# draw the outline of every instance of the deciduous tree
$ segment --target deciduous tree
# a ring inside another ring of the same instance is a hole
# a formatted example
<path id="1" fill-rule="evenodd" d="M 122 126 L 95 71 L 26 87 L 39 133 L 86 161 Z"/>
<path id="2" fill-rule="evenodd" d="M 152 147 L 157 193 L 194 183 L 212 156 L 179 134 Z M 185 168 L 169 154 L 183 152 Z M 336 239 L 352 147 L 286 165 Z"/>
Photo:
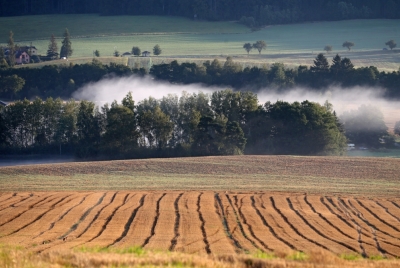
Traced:
<path id="1" fill-rule="evenodd" d="M 261 53 L 261 51 L 266 49 L 267 47 L 267 45 L 265 41 L 261 40 L 257 41 L 255 41 L 257 42 L 253 44 L 253 48 L 257 49 L 259 53 L 260 55 Z"/>
<path id="2" fill-rule="evenodd" d="M 243 47 L 246 51 L 248 53 L 249 55 L 249 53 L 253 48 L 252 44 L 250 43 L 245 43 L 243 46 Z"/>
<path id="3" fill-rule="evenodd" d="M 328 53 L 330 53 L 333 49 L 331 45 L 328 45 L 324 47 L 324 50 Z"/>
<path id="4" fill-rule="evenodd" d="M 161 54 L 162 52 L 162 50 L 158 44 L 156 44 L 153 48 L 153 54 L 157 56 Z"/>
<path id="5" fill-rule="evenodd" d="M 389 46 L 389 47 L 392 51 L 394 47 L 395 48 L 397 45 L 395 41 L 393 40 L 391 40 L 387 42 L 386 41 L 385 45 Z"/>
<path id="6" fill-rule="evenodd" d="M 342 45 L 342 47 L 345 47 L 350 51 L 353 46 L 355 46 L 355 44 L 354 43 L 349 41 L 345 41 Z"/>
<path id="7" fill-rule="evenodd" d="M 131 51 L 133 55 L 138 56 L 142 55 L 141 54 L 141 49 L 139 47 L 135 46 L 133 46 L 132 49 L 132 51 Z"/>

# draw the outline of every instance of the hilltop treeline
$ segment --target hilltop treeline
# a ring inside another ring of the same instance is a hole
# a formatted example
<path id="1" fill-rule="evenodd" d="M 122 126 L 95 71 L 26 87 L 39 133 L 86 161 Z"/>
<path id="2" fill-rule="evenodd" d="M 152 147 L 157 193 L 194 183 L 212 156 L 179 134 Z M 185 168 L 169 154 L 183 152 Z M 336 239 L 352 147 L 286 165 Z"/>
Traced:
<path id="1" fill-rule="evenodd" d="M 385 89 L 385 96 L 391 99 L 400 97 L 400 71 L 394 72 L 380 72 L 375 66 L 365 67 L 355 69 L 349 58 L 342 58 L 338 55 L 334 57 L 331 62 L 323 55 L 319 54 L 310 68 L 306 66 L 299 66 L 293 69 L 287 68 L 282 63 L 276 63 L 269 67 L 243 67 L 228 57 L 225 62 L 221 62 L 217 59 L 200 64 L 171 62 L 152 66 L 149 73 L 157 80 L 178 84 L 200 83 L 210 86 L 226 86 L 236 90 L 246 88 L 256 93 L 259 89 L 289 90 L 296 86 L 311 88 L 315 90 L 323 90 L 333 84 L 345 87 L 362 86 L 377 87 Z M 76 89 L 90 82 L 94 82 L 111 75 L 119 77 L 135 75 L 143 76 L 148 72 L 144 69 L 139 69 L 117 64 L 104 65 L 95 59 L 93 62 L 81 65 L 55 66 L 46 66 L 40 69 L 28 68 L 8 68 L 0 69 L 0 83 L 4 83 L 0 86 L 0 98 L 6 98 L 15 97 L 21 99 L 26 98 L 31 99 L 37 96 L 42 98 L 53 97 L 69 98 Z M 24 84 L 21 89 L 14 94 L 12 85 L 2 85 L 11 80 L 3 78 L 18 77 L 24 79 Z"/>
<path id="2" fill-rule="evenodd" d="M 344 153 L 346 142 L 343 129 L 329 103 L 322 105 L 308 101 L 289 103 L 281 101 L 259 105 L 256 94 L 249 92 L 234 92 L 230 90 L 214 92 L 211 96 L 202 93 L 190 94 L 183 92 L 181 96 L 169 95 L 158 100 L 151 97 L 135 104 L 130 92 L 120 103 L 115 102 L 96 108 L 94 103 L 86 101 L 73 101 L 64 102 L 59 99 L 50 98 L 44 101 L 38 98 L 31 102 L 27 100 L 19 101 L 0 109 L 0 153 L 5 154 L 39 153 L 44 154 L 73 154 L 82 158 L 132 158 L 213 155 L 258 154 L 338 155 Z"/>
<path id="3" fill-rule="evenodd" d="M 45 14 L 67 14 L 98 13 L 102 15 L 154 15 L 183 16 L 197 19 L 220 20 L 239 20 L 252 27 L 268 24 L 294 23 L 308 21 L 353 19 L 366 18 L 386 18 L 391 19 L 400 18 L 400 2 L 393 0 L 276 0 L 173 0 L 167 1 L 163 0 L 0 0 L 0 16 L 11 16 Z"/>

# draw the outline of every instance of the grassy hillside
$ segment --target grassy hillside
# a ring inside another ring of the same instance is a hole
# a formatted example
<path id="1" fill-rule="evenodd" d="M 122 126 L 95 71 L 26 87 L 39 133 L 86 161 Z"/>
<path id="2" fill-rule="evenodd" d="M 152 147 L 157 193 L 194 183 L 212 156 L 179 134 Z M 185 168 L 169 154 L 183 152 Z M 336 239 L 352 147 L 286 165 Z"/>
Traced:
<path id="1" fill-rule="evenodd" d="M 229 157 L 203 157 L 115 161 L 72 163 L 45 165 L 6 167 L 0 167 L 0 191 L 38 191 L 49 190 L 54 191 L 61 190 L 65 191 L 84 190 L 94 191 L 99 190 L 214 190 L 279 191 L 321 193 L 335 193 L 369 195 L 392 195 L 397 196 L 400 191 L 400 186 L 395 175 L 400 173 L 400 159 L 374 158 L 322 157 L 268 156 L 233 156 Z"/>
<path id="2" fill-rule="evenodd" d="M 203 57 L 224 57 L 228 55 L 239 56 L 245 61 L 256 64 L 275 62 L 282 62 L 295 65 L 303 64 L 310 65 L 318 52 L 323 52 L 323 48 L 327 45 L 333 45 L 332 57 L 336 52 L 351 59 L 356 66 L 368 66 L 373 65 L 385 70 L 397 70 L 400 62 L 400 54 L 382 50 L 388 40 L 398 38 L 398 27 L 400 20 L 361 20 L 309 23 L 289 25 L 270 26 L 252 33 L 248 28 L 233 22 L 217 22 L 195 21 L 183 18 L 174 17 L 128 16 L 104 17 L 96 15 L 49 15 L 47 16 L 33 16 L 0 18 L 0 34 L 3 45 L 7 42 L 9 30 L 13 31 L 16 42 L 22 45 L 33 43 L 39 50 L 39 54 L 45 54 L 47 49 L 49 37 L 53 33 L 57 36 L 61 46 L 61 37 L 65 28 L 69 29 L 72 37 L 73 57 L 91 57 L 96 49 L 100 51 L 101 56 L 112 56 L 115 49 L 121 52 L 131 51 L 132 46 L 138 46 L 143 50 L 152 51 L 154 44 L 159 44 L 163 50 L 162 57 L 184 58 Z M 257 51 L 252 51 L 249 58 L 242 47 L 245 42 L 254 42 L 258 40 L 265 40 L 269 47 L 259 55 Z M 346 40 L 354 42 L 356 46 L 349 52 L 341 45 Z"/>

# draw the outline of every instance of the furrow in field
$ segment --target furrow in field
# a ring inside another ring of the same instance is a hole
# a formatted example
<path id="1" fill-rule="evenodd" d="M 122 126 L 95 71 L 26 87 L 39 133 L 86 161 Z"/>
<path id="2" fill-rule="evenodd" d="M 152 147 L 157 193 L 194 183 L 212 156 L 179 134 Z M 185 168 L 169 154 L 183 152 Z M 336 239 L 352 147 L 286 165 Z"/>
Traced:
<path id="1" fill-rule="evenodd" d="M 208 244 L 207 237 L 203 235 L 202 230 L 202 226 L 203 222 L 200 220 L 198 211 L 199 209 L 198 205 L 199 193 L 192 191 L 187 191 L 182 196 L 182 202 L 183 206 L 180 206 L 180 221 L 179 228 L 178 232 L 179 234 L 175 248 L 176 251 L 182 251 L 188 253 L 206 253 L 206 247 Z M 173 207 L 172 203 L 171 205 L 172 209 Z M 174 214 L 175 216 L 175 209 Z"/>
<path id="2" fill-rule="evenodd" d="M 328 221 L 339 231 L 344 235 L 357 240 L 360 250 L 363 256 L 376 255 L 381 254 L 375 246 L 375 243 L 368 234 L 363 236 L 363 232 L 359 225 L 352 222 L 351 219 L 345 219 L 348 217 L 335 209 L 337 208 L 329 206 L 329 201 L 326 201 L 324 197 L 316 196 L 307 196 L 306 201 L 310 203 L 317 213 L 321 214 Z"/>
<path id="3" fill-rule="evenodd" d="M 229 224 L 230 232 L 233 237 L 240 243 L 246 252 L 253 252 L 258 250 L 262 252 L 264 251 L 262 246 L 258 246 L 256 242 L 250 237 L 250 234 L 247 234 L 241 222 L 240 221 L 240 217 L 237 212 L 236 208 L 234 207 L 233 203 L 228 194 L 224 194 L 226 195 L 221 195 L 221 208 L 225 207 L 225 215 L 226 219 Z"/>
<path id="4" fill-rule="evenodd" d="M 91 242 L 100 236 L 106 230 L 107 226 L 113 218 L 119 209 L 124 205 L 125 205 L 128 199 L 129 194 L 120 195 L 121 198 L 118 198 L 114 204 L 118 204 L 105 220 L 98 233 L 88 240 L 87 242 Z M 94 221 L 97 220 L 100 214 L 103 209 L 98 212 L 90 223 L 85 229 L 84 231 L 77 236 L 77 238 L 81 237 L 93 224 Z M 115 193 L 112 197 L 110 203 L 106 206 L 102 208 L 104 208 L 108 207 L 108 205 L 113 203 L 115 199 L 115 197 L 117 193 Z M 118 200 L 120 199 L 122 199 L 123 200 Z"/>
<path id="5" fill-rule="evenodd" d="M 326 250 L 317 245 L 304 238 L 304 235 L 300 233 L 300 231 L 295 228 L 291 224 L 283 213 L 276 207 L 275 200 L 270 196 L 262 195 L 258 198 L 264 203 L 264 208 L 258 207 L 259 211 L 272 226 L 279 236 L 292 246 L 294 250 L 305 252 L 318 251 L 324 251 Z M 256 199 L 256 204 L 259 204 L 258 199 Z"/>
<path id="6" fill-rule="evenodd" d="M 375 203 L 379 206 L 384 210 L 385 210 L 387 214 L 388 214 L 398 221 L 399 223 L 400 221 L 400 210 L 399 210 L 390 202 L 386 200 L 375 200 Z"/>
<path id="7" fill-rule="evenodd" d="M 160 201 L 158 205 L 158 218 L 155 227 L 153 221 L 154 230 L 154 234 L 149 240 L 145 247 L 147 249 L 160 250 L 165 251 L 169 250 L 171 242 L 176 235 L 175 230 L 175 221 L 173 220 L 176 215 L 174 204 L 175 200 L 183 194 L 181 194 L 174 192 L 168 192 Z M 183 222 L 184 215 L 183 217 L 184 206 L 180 206 L 180 223 L 178 228 L 177 233 L 180 234 L 179 230 Z M 176 237 L 179 238 L 180 236 Z M 182 197 L 179 198 L 182 199 Z"/>
<path id="8" fill-rule="evenodd" d="M 249 252 L 249 250 L 243 247 L 239 241 L 232 233 L 235 233 L 236 229 L 230 229 L 230 225 L 226 215 L 225 212 L 221 199 L 218 193 L 215 193 L 215 205 L 217 214 L 219 217 L 221 221 L 224 228 L 224 230 L 226 234 L 231 241 L 235 248 L 235 249 L 238 253 L 245 252 Z"/>
<path id="9" fill-rule="evenodd" d="M 366 219 L 362 217 L 359 212 L 355 211 L 350 205 L 340 198 L 336 198 L 336 200 L 330 199 L 331 203 L 333 204 L 342 211 L 349 217 L 352 219 L 353 223 L 357 224 L 359 228 L 368 231 L 371 235 L 372 240 L 373 240 L 378 251 L 384 256 L 388 255 L 392 256 L 396 256 L 397 252 L 400 248 L 399 246 L 390 241 L 387 241 L 385 237 L 383 238 L 377 236 L 376 230 Z"/>
<path id="10" fill-rule="evenodd" d="M 300 236 L 319 247 L 323 249 L 335 252 L 340 254 L 340 249 L 336 249 L 338 245 L 324 238 L 319 236 L 311 227 L 302 220 L 290 206 L 290 205 L 287 201 L 286 196 L 278 195 L 274 197 L 270 197 L 271 202 L 275 210 L 284 218 L 286 223 L 290 225 L 293 230 Z"/>
<path id="11" fill-rule="evenodd" d="M 203 194 L 204 193 L 200 193 L 198 197 L 197 204 L 197 209 L 196 211 L 198 212 L 200 223 L 201 221 L 201 230 L 203 238 L 203 241 L 205 245 L 205 249 L 207 254 L 209 254 L 211 253 L 210 244 L 208 240 L 208 238 L 205 226 L 205 221 L 203 215 L 201 211 L 201 207 L 200 203 L 201 201 L 201 197 Z M 218 230 L 217 231 L 218 233 Z"/>
<path id="12" fill-rule="evenodd" d="M 293 245 L 281 237 L 273 227 L 261 213 L 257 206 L 256 207 L 254 196 L 246 194 L 247 195 L 238 195 L 237 200 L 238 198 L 238 205 L 240 210 L 243 214 L 246 219 L 248 225 L 252 227 L 253 232 L 258 241 L 262 241 L 263 245 L 267 251 L 285 252 L 296 248 Z"/>
<path id="13" fill-rule="evenodd" d="M 32 238 L 34 239 L 44 234 L 44 233 L 52 230 L 57 222 L 61 221 L 70 211 L 84 202 L 88 195 L 87 194 L 85 195 L 81 194 L 78 198 L 74 200 L 71 204 L 63 210 L 62 209 L 62 214 L 60 215 L 50 223 L 48 228 L 47 229 L 42 231 L 37 235 L 36 235 Z M 84 197 L 80 198 L 82 196 Z"/>
<path id="14" fill-rule="evenodd" d="M 174 250 L 175 246 L 176 246 L 178 237 L 180 236 L 179 229 L 180 223 L 180 219 L 181 215 L 179 211 L 179 202 L 183 194 L 184 193 L 182 193 L 178 195 L 174 202 L 175 217 L 174 226 L 174 236 L 171 241 L 170 244 L 169 250 L 171 251 Z"/>
<path id="15" fill-rule="evenodd" d="M 0 203 L 2 203 L 17 196 L 17 193 L 3 193 L 0 197 Z"/>
<path id="16" fill-rule="evenodd" d="M 252 238 L 248 238 L 251 243 L 258 249 L 262 251 L 274 251 L 266 245 L 262 240 L 255 235 L 252 225 L 248 222 L 246 217 L 243 213 L 242 209 L 243 205 L 243 196 L 241 199 L 240 205 L 238 205 L 238 196 L 234 194 L 233 198 L 235 202 L 233 203 L 229 195 L 226 195 L 226 196 L 228 200 L 235 212 L 235 214 L 239 216 L 238 219 L 239 226 L 242 226 L 241 221 L 245 227 L 243 230 L 244 236 L 248 236 L 245 233 L 245 228 L 249 233 L 251 237 Z"/>
<path id="17" fill-rule="evenodd" d="M 147 194 L 142 207 L 138 210 L 136 215 L 130 226 L 130 228 L 125 237 L 118 243 L 118 247 L 141 246 L 145 243 L 146 239 L 152 235 L 152 230 L 153 224 L 157 222 L 157 207 L 158 201 L 162 198 L 163 194 L 158 192 L 151 192 Z"/>
<path id="18" fill-rule="evenodd" d="M 115 245 L 125 238 L 129 232 L 131 228 L 132 223 L 134 220 L 140 208 L 141 209 L 143 207 L 147 194 L 144 194 L 139 201 L 139 205 L 133 210 L 125 225 L 123 231 L 120 236 L 111 243 L 106 246 L 108 247 L 113 246 Z M 132 241 L 132 245 L 134 245 L 135 241 Z"/>
<path id="19" fill-rule="evenodd" d="M 358 253 L 357 249 L 349 245 L 348 244 L 338 240 L 330 237 L 324 233 L 322 232 L 330 231 L 333 233 L 331 229 L 324 230 L 324 228 L 318 228 L 318 222 L 311 219 L 306 218 L 301 212 L 300 214 L 300 210 L 299 206 L 296 206 L 296 201 L 293 197 L 293 201 L 290 197 L 287 197 L 286 200 L 291 210 L 293 210 L 295 213 L 304 223 L 306 225 L 311 229 L 319 236 L 327 240 L 325 240 L 324 244 L 327 245 L 330 249 L 335 250 L 338 252 L 350 252 L 352 251 Z M 328 226 L 325 227 L 329 228 Z M 334 244 L 336 243 L 337 245 Z"/>
<path id="20" fill-rule="evenodd" d="M 0 201 L 0 211 L 2 211 L 9 207 L 14 207 L 24 201 L 34 196 L 33 194 L 26 194 L 23 193 L 18 195 L 9 194 L 12 196 L 4 200 Z"/>
<path id="21" fill-rule="evenodd" d="M 17 206 L 15 207 L 9 207 L 1 212 L 0 215 L 0 227 L 22 216 L 22 215 L 36 206 L 40 203 L 46 200 L 52 196 L 53 195 L 49 195 L 43 194 L 44 197 L 38 196 L 34 199 L 32 200 L 30 199 L 23 202 Z M 39 198 L 39 200 L 36 199 Z"/>
<path id="22" fill-rule="evenodd" d="M 114 216 L 121 207 L 127 203 L 130 195 L 127 193 L 115 193 L 111 195 L 107 195 L 107 197 L 111 197 L 111 200 L 105 200 L 106 205 L 97 212 L 95 216 L 96 220 L 91 219 L 91 222 L 83 228 L 76 231 L 77 235 L 75 236 L 69 236 L 67 240 L 62 242 L 62 246 L 58 245 L 58 247 L 66 248 L 71 249 L 69 248 L 79 247 L 86 243 L 86 245 L 95 246 L 104 246 L 111 241 L 112 237 L 109 237 L 107 242 L 107 239 L 101 240 L 98 245 L 90 244 L 90 242 L 98 238 L 103 235 L 103 233 L 108 227 L 109 223 L 113 220 Z M 119 224 L 121 226 L 123 225 Z"/>
<path id="23" fill-rule="evenodd" d="M 25 213 L 21 216 L 10 222 L 4 225 L 0 228 L 0 232 L 4 235 L 0 240 L 0 241 L 4 241 L 8 243 L 14 243 L 18 241 L 23 240 L 32 234 L 27 234 L 22 233 L 21 235 L 13 235 L 30 226 L 41 219 L 45 215 L 56 207 L 56 205 L 60 203 L 65 200 L 68 196 L 61 196 L 61 197 L 53 199 L 53 201 L 36 206 Z"/>
<path id="24" fill-rule="evenodd" d="M 400 205 L 394 201 L 391 201 L 392 204 L 399 209 L 400 209 Z"/>
<path id="25" fill-rule="evenodd" d="M 351 199 L 346 198 L 340 199 L 339 197 L 339 199 L 344 206 L 349 209 L 353 212 L 353 215 L 357 216 L 360 220 L 364 221 L 369 227 L 378 232 L 379 237 L 384 238 L 384 239 L 395 243 L 399 243 L 400 239 L 394 235 L 395 231 L 378 221 L 374 216 L 369 213 L 364 209 L 358 203 Z"/>
<path id="26" fill-rule="evenodd" d="M 323 237 L 344 247 L 349 251 L 344 253 L 357 253 L 365 257 L 366 257 L 366 252 L 360 249 L 357 240 L 350 237 L 337 228 L 322 215 L 317 213 L 313 206 L 307 200 L 307 194 L 302 197 L 296 196 L 297 197 L 287 198 L 288 202 L 290 202 L 292 207 L 297 212 L 295 213 L 318 234 Z"/>
<path id="27" fill-rule="evenodd" d="M 379 222 L 385 225 L 386 225 L 385 229 L 392 233 L 396 235 L 396 237 L 399 237 L 400 233 L 400 227 L 394 226 L 398 224 L 396 220 L 396 222 L 392 221 L 391 220 L 390 218 L 386 217 L 386 219 L 380 217 L 378 214 L 385 216 L 386 215 L 382 213 L 378 207 L 374 207 L 373 203 L 368 203 L 368 202 L 368 200 L 363 200 L 361 203 L 361 200 L 355 198 L 356 203 L 354 203 L 354 206 L 358 204 L 360 209 L 366 211 L 371 215 L 374 217 L 373 221 L 377 223 Z M 366 203 L 369 205 L 367 206 L 363 204 Z M 368 213 L 364 213 L 365 216 Z"/>
<path id="28" fill-rule="evenodd" d="M 21 243 L 25 242 L 29 244 L 33 237 L 42 230 L 46 223 L 54 219 L 60 212 L 65 206 L 69 206 L 69 204 L 74 198 L 73 194 L 68 195 L 64 196 L 49 207 L 42 205 L 47 208 L 45 210 L 39 211 L 38 208 L 26 213 L 25 216 L 26 220 L 30 220 L 23 225 L 9 234 L 12 237 L 8 237 L 9 241 Z M 12 224 L 18 224 L 16 222 Z M 28 214 L 33 213 L 30 215 Z"/>
<path id="29" fill-rule="evenodd" d="M 40 236 L 32 240 L 32 243 L 40 244 L 42 245 L 34 250 L 39 252 L 46 248 L 51 247 L 51 244 L 57 242 L 62 241 L 66 234 L 71 232 L 76 229 L 82 219 L 84 219 L 91 210 L 101 202 L 104 197 L 105 193 L 98 192 L 100 193 L 94 193 L 90 195 L 86 198 L 84 202 L 74 208 L 75 209 L 70 210 L 68 214 L 64 216 L 61 220 L 57 221 L 51 230 L 44 233 Z"/>
<path id="30" fill-rule="evenodd" d="M 217 213 L 215 205 L 215 198 L 213 192 L 206 192 L 199 196 L 198 201 L 198 208 L 199 218 L 202 223 L 201 227 L 203 235 L 206 239 L 204 241 L 206 244 L 206 250 L 208 254 L 214 252 L 220 254 L 235 254 L 235 248 L 230 242 L 224 231 L 224 228 Z"/>
<path id="31" fill-rule="evenodd" d="M 298 250 L 294 245 L 282 237 L 282 232 L 277 233 L 276 229 L 280 227 L 273 223 L 277 223 L 271 218 L 269 218 L 269 220 L 261 213 L 259 208 L 256 205 L 256 201 L 253 195 L 250 197 L 251 203 L 251 205 L 257 214 L 260 218 L 262 222 L 268 229 L 274 237 L 283 243 L 291 249 L 296 250 Z"/>
<path id="32" fill-rule="evenodd" d="M 165 197 L 166 193 L 163 193 L 159 199 L 157 200 L 156 209 L 156 215 L 153 222 L 151 229 L 150 235 L 146 238 L 142 246 L 143 247 L 144 247 L 148 244 L 150 240 L 155 234 L 155 229 L 158 223 L 158 222 L 160 215 L 160 204 L 161 200 Z"/>

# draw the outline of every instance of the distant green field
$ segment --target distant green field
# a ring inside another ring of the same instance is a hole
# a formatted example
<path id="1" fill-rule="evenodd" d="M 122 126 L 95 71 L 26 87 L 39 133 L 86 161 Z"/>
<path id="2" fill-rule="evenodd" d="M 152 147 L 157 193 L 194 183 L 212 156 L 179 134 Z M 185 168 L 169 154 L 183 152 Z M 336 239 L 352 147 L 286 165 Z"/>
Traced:
<path id="1" fill-rule="evenodd" d="M 115 49 L 122 53 L 131 50 L 132 46 L 138 46 L 143 50 L 152 51 L 154 44 L 159 44 L 163 50 L 162 57 L 190 58 L 197 57 L 225 57 L 229 55 L 239 57 L 248 62 L 260 63 L 280 62 L 292 64 L 311 64 L 317 53 L 322 52 L 325 45 L 333 45 L 332 57 L 335 53 L 351 58 L 355 66 L 368 66 L 373 65 L 385 70 L 397 70 L 400 64 L 400 53 L 382 50 L 388 40 L 393 39 L 399 41 L 399 30 L 400 20 L 361 20 L 309 23 L 289 25 L 282 25 L 266 27 L 259 31 L 252 32 L 240 24 L 232 22 L 216 22 L 194 21 L 186 18 L 170 17 L 136 16 L 110 16 L 104 17 L 96 15 L 50 15 L 48 16 L 36 16 L 0 18 L 0 32 L 4 45 L 8 38 L 9 31 L 13 29 L 15 40 L 22 45 L 32 43 L 38 48 L 41 55 L 46 53 L 50 35 L 54 33 L 61 43 L 62 33 L 66 27 L 70 30 L 74 52 L 72 57 L 91 57 L 95 49 L 99 50 L 102 56 L 112 56 Z M 253 42 L 257 40 L 265 40 L 268 45 L 267 50 L 262 52 L 261 57 L 258 52 L 252 51 L 249 58 L 242 47 L 245 42 Z M 341 45 L 346 40 L 354 42 L 356 46 L 349 52 Z"/>

